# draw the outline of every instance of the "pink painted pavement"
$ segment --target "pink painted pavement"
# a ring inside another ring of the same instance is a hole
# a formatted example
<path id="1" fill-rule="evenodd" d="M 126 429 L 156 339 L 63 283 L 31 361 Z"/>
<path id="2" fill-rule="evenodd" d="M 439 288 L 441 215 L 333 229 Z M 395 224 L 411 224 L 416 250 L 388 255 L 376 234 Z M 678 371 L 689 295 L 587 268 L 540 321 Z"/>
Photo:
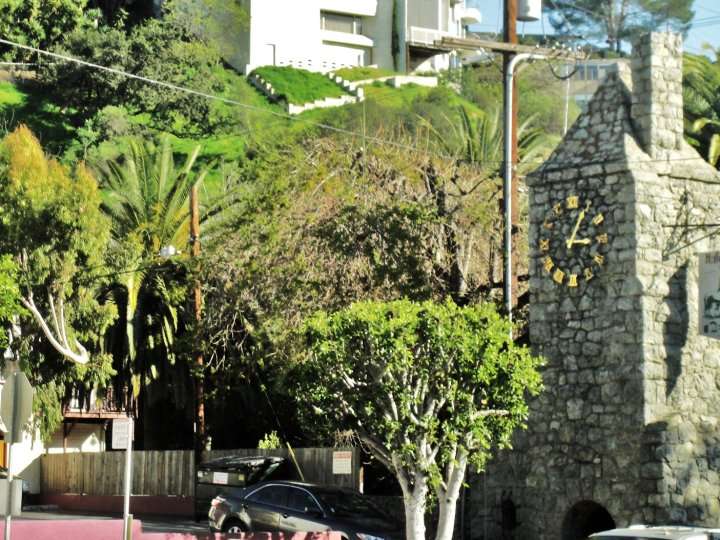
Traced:
<path id="1" fill-rule="evenodd" d="M 122 534 L 123 524 L 122 520 L 12 520 L 12 540 L 41 540 L 45 539 L 62 540 L 122 540 Z M 254 533 L 227 535 L 221 534 L 149 533 L 142 532 L 142 521 L 133 521 L 133 540 L 225 540 L 229 539 L 252 540 L 341 540 L 340 534 L 336 532 L 320 533 L 296 533 L 292 534 L 274 533 Z"/>

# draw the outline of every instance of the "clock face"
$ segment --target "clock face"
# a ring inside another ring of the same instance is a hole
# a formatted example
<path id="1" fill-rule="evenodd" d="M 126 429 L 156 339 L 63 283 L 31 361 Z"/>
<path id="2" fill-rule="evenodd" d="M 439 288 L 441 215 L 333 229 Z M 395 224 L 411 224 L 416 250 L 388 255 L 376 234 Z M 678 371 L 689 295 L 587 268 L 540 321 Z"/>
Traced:
<path id="1" fill-rule="evenodd" d="M 540 231 L 538 248 L 542 254 L 543 272 L 559 285 L 573 289 L 593 280 L 605 264 L 609 238 L 604 226 L 605 218 L 602 212 L 592 206 L 590 199 L 584 200 L 576 195 L 570 195 L 552 206 L 545 218 Z"/>

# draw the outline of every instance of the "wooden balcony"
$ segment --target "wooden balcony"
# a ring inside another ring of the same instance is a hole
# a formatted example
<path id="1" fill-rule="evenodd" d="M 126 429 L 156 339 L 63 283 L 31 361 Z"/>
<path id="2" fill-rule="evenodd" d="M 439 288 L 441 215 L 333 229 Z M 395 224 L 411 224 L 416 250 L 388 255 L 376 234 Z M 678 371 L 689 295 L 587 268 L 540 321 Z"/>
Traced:
<path id="1" fill-rule="evenodd" d="M 109 388 L 106 394 L 103 398 L 98 398 L 96 391 L 84 392 L 77 390 L 73 391 L 64 401 L 63 408 L 63 416 L 66 421 L 74 421 L 85 420 L 85 421 L 114 419 L 127 417 L 127 412 L 117 405 L 117 401 L 114 396 L 113 389 Z"/>

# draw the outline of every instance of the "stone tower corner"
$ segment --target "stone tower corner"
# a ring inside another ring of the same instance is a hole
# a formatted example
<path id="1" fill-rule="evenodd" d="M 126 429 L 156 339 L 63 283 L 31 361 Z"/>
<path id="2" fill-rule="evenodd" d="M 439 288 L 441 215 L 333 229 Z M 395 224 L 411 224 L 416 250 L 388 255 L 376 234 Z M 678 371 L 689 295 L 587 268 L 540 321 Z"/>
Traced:
<path id="1" fill-rule="evenodd" d="M 632 67 L 633 95 L 632 116 L 641 146 L 653 158 L 665 158 L 670 152 L 680 150 L 683 139 L 682 57 L 682 37 L 678 34 L 667 32 L 654 32 L 641 36 L 633 46 L 633 63 Z"/>

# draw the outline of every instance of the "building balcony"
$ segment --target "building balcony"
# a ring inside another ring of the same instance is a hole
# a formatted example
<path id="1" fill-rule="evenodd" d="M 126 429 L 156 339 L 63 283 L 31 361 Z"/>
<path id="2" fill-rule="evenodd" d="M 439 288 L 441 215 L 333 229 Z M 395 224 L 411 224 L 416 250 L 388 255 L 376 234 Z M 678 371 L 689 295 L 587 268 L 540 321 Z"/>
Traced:
<path id="1" fill-rule="evenodd" d="M 127 413 L 123 411 L 117 404 L 113 394 L 112 388 L 108 388 L 106 394 L 103 398 L 98 399 L 96 391 L 84 392 L 79 389 L 75 389 L 69 393 L 63 403 L 63 416 L 65 420 L 73 421 L 82 420 L 100 420 L 127 417 Z"/>
<path id="2" fill-rule="evenodd" d="M 437 47 L 436 42 L 440 41 L 445 37 L 457 37 L 447 32 L 435 29 L 412 26 L 409 28 L 408 41 L 409 45 L 421 46 L 434 48 Z"/>
<path id="3" fill-rule="evenodd" d="M 320 0 L 319 5 L 321 10 L 330 12 L 348 14 L 360 16 L 375 16 L 377 12 L 377 0 Z"/>
<path id="4" fill-rule="evenodd" d="M 324 43 L 335 43 L 345 45 L 350 45 L 356 47 L 373 47 L 374 41 L 370 38 L 364 35 L 326 30 L 321 30 L 321 38 Z"/>
<path id="5" fill-rule="evenodd" d="M 478 9 L 474 8 L 466 7 L 461 11 L 460 15 L 460 19 L 464 25 L 477 24 L 482 23 L 482 17 L 481 13 Z"/>

